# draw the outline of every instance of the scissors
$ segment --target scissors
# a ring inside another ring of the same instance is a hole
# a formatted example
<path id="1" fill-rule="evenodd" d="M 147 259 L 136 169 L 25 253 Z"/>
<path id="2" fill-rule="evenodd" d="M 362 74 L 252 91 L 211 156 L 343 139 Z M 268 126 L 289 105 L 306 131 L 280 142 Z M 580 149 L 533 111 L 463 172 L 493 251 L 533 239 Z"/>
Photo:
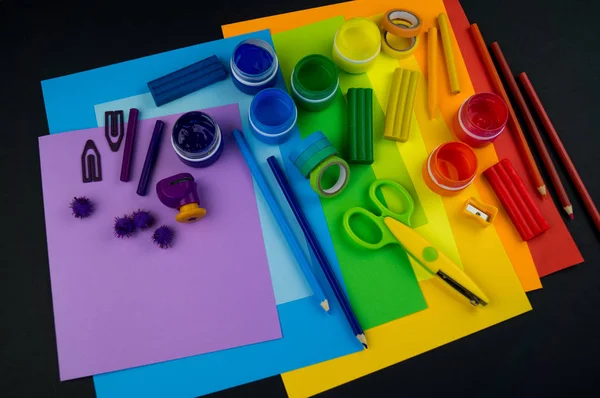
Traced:
<path id="1" fill-rule="evenodd" d="M 473 306 L 485 306 L 490 302 L 479 287 L 451 260 L 410 227 L 410 219 L 414 210 L 414 201 L 408 191 L 400 184 L 391 180 L 380 179 L 375 181 L 370 185 L 369 192 L 370 199 L 381 212 L 381 217 L 376 215 L 361 207 L 355 207 L 346 211 L 343 219 L 344 227 L 348 235 L 355 243 L 368 249 L 375 250 L 391 244 L 398 244 L 425 269 L 430 273 L 439 277 L 449 286 L 468 299 Z M 357 235 L 351 224 L 351 218 L 356 215 L 364 216 L 379 229 L 381 237 L 378 241 L 372 243 L 364 240 Z M 382 203 L 377 195 L 377 191 L 386 186 L 390 188 L 399 196 L 405 207 L 404 211 L 397 213 L 389 209 L 386 204 Z"/>

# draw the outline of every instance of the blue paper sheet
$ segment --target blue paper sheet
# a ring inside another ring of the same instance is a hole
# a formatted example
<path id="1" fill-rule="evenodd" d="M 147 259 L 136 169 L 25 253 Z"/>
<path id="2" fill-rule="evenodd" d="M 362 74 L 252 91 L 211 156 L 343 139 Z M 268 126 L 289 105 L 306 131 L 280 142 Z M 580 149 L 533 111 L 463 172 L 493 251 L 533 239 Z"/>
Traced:
<path id="1" fill-rule="evenodd" d="M 326 315 L 312 297 L 305 297 L 311 293 L 285 245 L 272 252 L 269 258 L 275 292 L 279 301 L 278 309 L 284 337 L 279 340 L 102 375 L 94 377 L 98 397 L 190 397 L 210 393 L 358 351 L 362 348 L 351 332 L 340 308 L 322 273 L 313 263 L 317 277 L 324 287 L 332 308 L 331 315 Z M 146 82 L 215 53 L 222 61 L 227 62 L 235 45 L 241 40 L 253 37 L 272 42 L 268 30 L 203 44 L 42 82 L 47 114 L 51 133 L 94 127 L 98 124 L 95 114 L 103 105 L 94 110 L 94 105 L 147 93 Z M 230 79 L 197 92 L 197 103 L 194 99 L 193 109 L 233 102 L 239 102 L 245 130 L 250 146 L 259 159 L 271 186 L 277 187 L 266 163 L 266 156 L 274 155 L 282 161 L 280 149 L 259 144 L 247 131 L 247 111 L 250 97 L 235 90 Z M 329 233 L 319 201 L 307 182 L 297 173 L 288 173 L 310 222 L 337 274 L 341 275 Z M 161 112 L 173 113 L 185 111 L 187 97 L 160 108 Z M 270 213 L 259 205 L 263 227 L 269 228 Z M 140 109 L 141 118 L 154 117 L 150 105 Z M 279 191 L 274 189 L 290 220 L 293 216 Z M 278 269 L 278 256 L 286 259 L 288 269 Z M 278 86 L 285 89 L 283 78 L 278 76 Z M 288 286 L 295 286 L 291 296 L 287 290 Z M 297 128 L 292 141 L 300 138 Z M 285 167 L 289 172 L 290 166 L 286 159 Z M 268 255 L 270 243 L 266 243 Z M 297 236 L 302 237 L 298 227 Z M 259 203 L 264 203 L 260 196 Z"/>

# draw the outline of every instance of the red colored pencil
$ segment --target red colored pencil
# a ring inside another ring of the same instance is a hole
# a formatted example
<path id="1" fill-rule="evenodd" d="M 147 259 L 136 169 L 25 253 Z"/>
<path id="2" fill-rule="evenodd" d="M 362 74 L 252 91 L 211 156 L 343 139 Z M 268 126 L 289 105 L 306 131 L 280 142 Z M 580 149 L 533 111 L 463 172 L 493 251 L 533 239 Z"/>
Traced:
<path id="1" fill-rule="evenodd" d="M 525 90 L 544 126 L 552 143 L 578 192 L 598 231 L 600 231 L 600 214 L 577 171 L 566 150 L 561 141 L 559 136 L 543 106 L 527 75 L 523 72 L 518 76 Z"/>
<path id="2" fill-rule="evenodd" d="M 517 104 L 524 118 L 530 134 L 532 137 L 548 174 L 563 208 L 567 215 L 572 219 L 574 218 L 572 205 L 556 170 L 531 113 L 520 90 L 503 53 L 497 41 L 491 44 L 491 49 L 500 67 L 500 69 Z"/>
<path id="3" fill-rule="evenodd" d="M 532 182 L 542 197 L 546 196 L 547 190 L 524 135 L 500 78 L 492 60 L 478 26 L 475 23 L 470 26 L 470 29 L 480 56 L 485 66 L 497 94 L 501 96 L 506 103 L 509 111 L 509 117 L 510 129 L 522 159 L 526 166 L 527 171 Z"/>

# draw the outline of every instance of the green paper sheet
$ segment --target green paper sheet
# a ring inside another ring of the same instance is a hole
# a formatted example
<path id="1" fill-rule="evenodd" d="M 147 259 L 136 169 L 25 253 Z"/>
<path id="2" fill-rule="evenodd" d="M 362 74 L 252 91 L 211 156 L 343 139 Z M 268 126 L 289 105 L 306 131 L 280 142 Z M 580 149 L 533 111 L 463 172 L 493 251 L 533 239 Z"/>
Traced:
<path id="1" fill-rule="evenodd" d="M 347 237 L 342 225 L 343 214 L 349 207 L 360 206 L 376 212 L 376 208 L 368 201 L 368 187 L 377 178 L 389 178 L 401 182 L 411 193 L 415 201 L 415 212 L 412 219 L 414 227 L 427 223 L 423 209 L 419 202 L 411 180 L 395 143 L 382 139 L 384 115 L 375 95 L 373 99 L 374 149 L 375 162 L 371 165 L 352 165 L 350 182 L 344 191 L 338 196 L 321 201 L 352 306 L 364 330 L 369 329 L 427 308 L 416 277 L 407 255 L 399 246 L 395 245 L 374 251 L 358 247 Z M 273 35 L 273 40 L 283 74 L 289 87 L 291 73 L 296 63 L 303 57 L 310 54 L 320 54 L 331 57 L 333 35 L 345 20 L 342 16 Z M 340 87 L 332 105 L 325 111 L 313 113 L 299 109 L 298 124 L 302 136 L 305 137 L 318 130 L 322 131 L 344 157 L 346 146 L 346 102 L 343 95 L 349 88 L 356 87 L 371 88 L 367 74 L 353 75 L 340 71 Z"/>

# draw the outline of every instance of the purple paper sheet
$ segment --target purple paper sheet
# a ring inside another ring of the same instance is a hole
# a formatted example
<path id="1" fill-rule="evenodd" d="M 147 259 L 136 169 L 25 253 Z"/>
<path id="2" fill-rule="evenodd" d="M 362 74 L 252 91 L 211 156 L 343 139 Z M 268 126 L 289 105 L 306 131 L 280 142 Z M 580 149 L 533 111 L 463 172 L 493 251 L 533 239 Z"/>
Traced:
<path id="1" fill-rule="evenodd" d="M 102 128 L 39 137 L 44 204 L 59 362 L 61 381 L 175 359 L 280 338 L 281 332 L 265 250 L 251 175 L 232 137 L 232 130 L 241 126 L 238 105 L 229 105 L 205 110 L 220 125 L 225 145 L 222 156 L 215 164 L 205 169 L 195 169 L 185 166 L 176 156 L 170 144 L 170 130 L 179 114 L 158 118 L 166 124 L 148 195 L 140 198 L 135 191 L 156 119 L 141 120 L 138 125 L 131 179 L 127 184 L 119 181 L 122 151 L 111 153 Z M 207 208 L 207 217 L 193 224 L 180 224 L 175 221 L 176 210 L 165 207 L 157 198 L 154 185 L 161 179 L 181 172 L 190 172 L 198 183 L 201 207 Z M 152 230 L 138 231 L 130 239 L 118 239 L 113 234 L 113 217 L 129 214 L 139 208 L 149 210 L 157 217 L 157 225 L 168 224 L 175 229 L 173 248 L 162 250 L 151 241 Z M 81 153 L 87 139 L 93 139 L 101 154 L 103 181 L 83 184 L 81 178 Z M 74 196 L 87 196 L 96 204 L 96 211 L 89 219 L 76 219 L 70 214 L 69 203 Z"/>

